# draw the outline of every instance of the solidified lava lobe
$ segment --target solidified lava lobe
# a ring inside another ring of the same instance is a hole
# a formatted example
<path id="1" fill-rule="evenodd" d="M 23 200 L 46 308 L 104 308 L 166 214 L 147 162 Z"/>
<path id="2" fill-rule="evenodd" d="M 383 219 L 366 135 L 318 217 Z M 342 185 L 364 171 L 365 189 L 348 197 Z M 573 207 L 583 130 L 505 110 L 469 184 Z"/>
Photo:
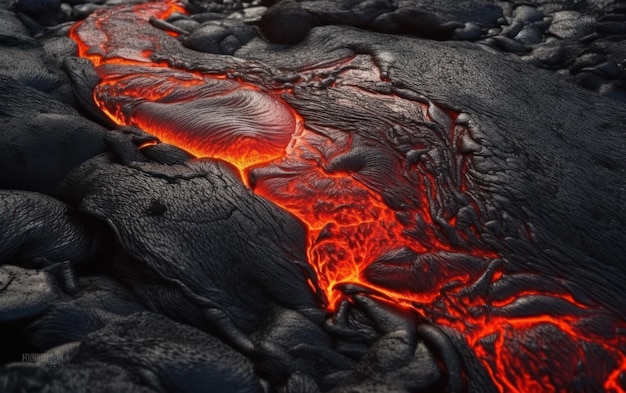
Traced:
<path id="1" fill-rule="evenodd" d="M 101 106 L 118 124 L 131 124 L 149 132 L 166 142 L 183 148 L 196 156 L 219 158 L 231 163 L 242 170 L 250 166 L 280 158 L 297 127 L 297 121 L 292 110 L 274 97 L 250 86 L 233 80 L 209 78 L 162 68 L 148 70 L 135 68 L 136 72 L 99 85 L 94 92 L 97 97 L 104 97 Z M 105 73 L 110 74 L 121 66 L 102 66 Z"/>
<path id="2" fill-rule="evenodd" d="M 475 224 L 461 227 L 455 215 L 439 208 L 452 195 L 462 195 L 477 216 L 479 202 L 465 192 L 473 186 L 467 175 L 468 159 L 451 153 L 468 132 L 448 118 L 456 116 L 439 108 L 392 95 L 353 90 L 376 103 L 377 114 L 362 113 L 362 117 L 380 122 L 380 129 L 395 129 L 396 135 L 362 135 L 361 129 L 341 129 L 333 127 L 312 127 L 283 99 L 290 89 L 254 85 L 226 75 L 187 70 L 151 60 L 152 54 L 179 45 L 173 35 L 151 27 L 149 17 L 163 18 L 185 9 L 169 1 L 101 9 L 73 27 L 70 34 L 79 46 L 79 55 L 93 61 L 101 80 L 94 90 L 94 99 L 99 108 L 118 124 L 136 126 L 197 156 L 222 159 L 235 165 L 255 192 L 294 214 L 308 227 L 307 254 L 328 309 L 333 311 L 346 297 L 341 290 L 347 285 L 359 285 L 381 300 L 412 309 L 425 319 L 461 332 L 500 392 L 561 392 L 585 389 L 574 382 L 581 372 L 591 376 L 594 388 L 614 392 L 624 391 L 620 381 L 626 371 L 626 356 L 617 329 L 625 326 L 594 305 L 580 303 L 567 290 L 554 286 L 542 291 L 516 283 L 536 279 L 529 275 L 508 273 L 498 254 L 483 245 Z M 343 96 L 340 88 L 328 87 L 326 93 L 336 95 L 337 106 L 344 102 L 346 112 L 361 110 Z M 414 120 L 414 128 L 405 129 L 396 122 L 385 123 L 385 113 L 402 113 L 406 122 Z M 438 173 L 437 162 L 451 161 L 455 169 L 445 175 Z M 491 286 L 477 295 L 467 289 L 479 281 Z M 346 60 L 346 69 L 357 69 L 359 58 Z M 441 152 L 440 156 L 419 156 L 426 151 Z M 588 327 L 598 322 L 605 330 Z M 448 195 L 442 188 L 454 189 Z"/>
<path id="3" fill-rule="evenodd" d="M 295 113 L 286 104 L 252 85 L 217 75 L 206 75 L 154 64 L 149 56 L 162 48 L 161 43 L 171 37 L 168 33 L 154 29 L 154 34 L 137 34 L 134 30 L 151 29 L 150 17 L 165 18 L 175 12 L 185 12 L 183 8 L 171 2 L 138 4 L 131 9 L 123 5 L 98 14 L 102 18 L 92 23 L 77 23 L 69 34 L 78 44 L 80 56 L 90 59 L 97 67 L 101 82 L 94 91 L 94 99 L 99 108 L 118 124 L 137 126 L 166 142 L 182 147 L 197 156 L 218 158 L 229 162 L 241 169 L 281 157 L 298 126 Z"/>

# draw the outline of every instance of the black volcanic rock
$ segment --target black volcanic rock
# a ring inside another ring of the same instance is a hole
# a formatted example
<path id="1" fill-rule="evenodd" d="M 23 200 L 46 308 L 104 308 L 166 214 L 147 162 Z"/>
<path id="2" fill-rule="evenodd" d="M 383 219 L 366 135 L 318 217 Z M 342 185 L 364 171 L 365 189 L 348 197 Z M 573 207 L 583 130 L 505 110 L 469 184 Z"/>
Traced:
<path id="1" fill-rule="evenodd" d="M 405 34 L 409 34 L 420 37 L 443 40 L 450 39 L 455 28 L 460 27 L 462 24 L 452 23 L 444 24 L 434 15 L 420 9 L 400 8 L 392 12 L 384 14 L 374 19 L 371 24 L 373 30 L 385 33 Z"/>
<path id="2" fill-rule="evenodd" d="M 264 35 L 272 42 L 279 44 L 286 44 L 293 45 L 302 41 L 313 25 L 313 19 L 309 13 L 304 9 L 294 0 L 282 0 L 267 10 L 260 20 L 259 25 Z"/>
<path id="3" fill-rule="evenodd" d="M 275 303 L 305 311 L 316 307 L 316 302 L 306 283 L 308 276 L 306 269 L 302 228 L 291 216 L 255 195 L 240 182 L 231 166 L 211 161 L 192 161 L 177 166 L 135 162 L 125 166 L 99 158 L 86 163 L 65 179 L 59 193 L 64 199 L 79 204 L 81 211 L 108 223 L 114 231 L 130 260 L 120 257 L 116 268 L 133 286 L 139 297 L 149 302 L 153 308 L 180 320 L 199 326 L 208 325 L 207 314 L 216 311 L 229 315 L 234 326 L 248 333 L 256 329 L 264 310 Z M 151 271 L 151 283 L 142 282 L 146 271 Z M 191 277 L 186 274 L 191 271 L 197 272 Z"/>
<path id="4" fill-rule="evenodd" d="M 82 117 L 72 108 L 37 90 L 25 86 L 16 80 L 0 76 L 0 117 L 3 121 L 0 136 L 4 142 L 0 146 L 0 187 L 36 191 L 51 193 L 63 177 L 73 168 L 87 159 L 105 151 L 105 147 L 103 139 L 106 129 Z"/>
<path id="5" fill-rule="evenodd" d="M 221 53 L 220 42 L 230 34 L 229 30 L 225 27 L 209 24 L 195 30 L 187 37 L 183 41 L 184 45 L 191 49 L 209 53 Z"/>
<path id="6" fill-rule="evenodd" d="M 76 282 L 79 291 L 73 297 L 63 296 L 58 300 L 54 302 L 43 316 L 27 324 L 22 330 L 24 336 L 28 337 L 29 342 L 33 349 L 42 352 L 52 348 L 70 343 L 80 342 L 89 334 L 99 330 L 109 324 L 121 321 L 126 317 L 146 310 L 133 295 L 129 288 L 124 287 L 121 283 L 104 274 L 96 274 L 85 277 L 77 277 Z"/>
<path id="7" fill-rule="evenodd" d="M 49 273 L 41 271 L 28 270 L 17 266 L 7 265 L 0 267 L 0 309 L 2 309 L 0 316 L 0 324 L 36 317 L 44 313 L 58 297 L 57 289 L 53 279 Z"/>
<path id="8" fill-rule="evenodd" d="M 23 264 L 32 267 L 41 268 L 49 264 L 67 261 L 75 264 L 90 258 L 98 247 L 97 228 L 90 225 L 89 221 L 82 217 L 71 207 L 54 198 L 34 192 L 0 189 L 0 208 L 3 213 L 0 217 L 0 261 L 9 261 L 15 264 Z M 36 262 L 46 259 L 46 263 Z"/>
<path id="9" fill-rule="evenodd" d="M 87 336 L 79 347 L 73 343 L 55 349 L 48 353 L 47 362 L 42 363 L 44 367 L 36 367 L 26 362 L 14 363 L 0 371 L 0 386 L 6 391 L 15 391 L 23 387 L 24 378 L 31 378 L 31 387 L 52 392 L 63 392 L 81 390 L 89 386 L 98 391 L 169 392 L 203 392 L 209 387 L 218 391 L 255 392 L 263 391 L 249 360 L 217 339 L 196 329 L 173 321 L 161 315 L 145 312 L 122 318 Z"/>
<path id="10" fill-rule="evenodd" d="M 15 9 L 20 12 L 23 12 L 29 14 L 40 15 L 46 13 L 53 13 L 59 10 L 61 4 L 61 0 L 17 0 L 14 5 Z"/>

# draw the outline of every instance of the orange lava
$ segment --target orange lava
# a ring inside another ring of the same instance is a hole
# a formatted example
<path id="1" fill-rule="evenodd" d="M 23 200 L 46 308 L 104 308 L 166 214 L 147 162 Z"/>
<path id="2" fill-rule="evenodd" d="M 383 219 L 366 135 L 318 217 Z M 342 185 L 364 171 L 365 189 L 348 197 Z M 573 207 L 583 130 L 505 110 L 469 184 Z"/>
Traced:
<path id="1" fill-rule="evenodd" d="M 325 158 L 349 153 L 354 144 L 352 133 L 341 132 L 332 139 L 308 128 L 305 120 L 280 97 L 290 90 L 259 87 L 224 75 L 190 71 L 151 60 L 151 56 L 173 40 L 177 34 L 148 27 L 150 17 L 165 18 L 175 12 L 186 12 L 179 4 L 169 1 L 99 10 L 72 28 L 70 35 L 78 44 L 80 56 L 92 60 L 102 80 L 94 90 L 94 99 L 99 108 L 118 124 L 136 126 L 199 157 L 212 157 L 228 161 L 240 169 L 242 179 L 258 194 L 272 201 L 300 219 L 308 229 L 308 261 L 316 273 L 325 306 L 332 311 L 344 300 L 351 300 L 340 290 L 350 283 L 362 287 L 374 297 L 415 311 L 425 319 L 461 332 L 500 392 L 555 392 L 586 391 L 586 385 L 577 385 L 576 377 L 584 373 L 607 392 L 625 392 L 621 379 L 626 379 L 626 344 L 623 337 L 625 324 L 596 306 L 581 303 L 565 291 L 542 293 L 529 288 L 503 301 L 492 300 L 487 293 L 477 295 L 466 289 L 483 277 L 492 285 L 507 276 L 503 264 L 487 272 L 491 262 L 500 256 L 485 247 L 457 247 L 436 233 L 430 201 L 437 196 L 435 180 L 427 170 L 410 183 L 417 196 L 402 213 L 389 206 L 382 194 L 352 171 L 334 168 Z M 374 284 L 365 277 L 367 269 L 400 249 L 415 260 L 399 260 L 383 264 L 386 273 L 399 277 L 395 285 Z M 523 314 L 524 302 L 540 301 L 547 296 L 568 311 L 532 314 Z M 430 255 L 467 255 L 467 261 L 435 266 L 420 257 Z M 415 274 L 429 278 L 417 286 L 411 281 Z M 405 163 L 392 159 L 391 167 L 401 171 Z M 452 228 L 457 228 L 457 217 L 444 217 Z M 220 108 L 232 104 L 238 109 L 232 113 Z M 587 322 L 600 324 L 603 329 L 589 329 Z M 468 162 L 461 164 L 461 175 L 466 176 Z M 462 179 L 459 189 L 465 191 L 470 186 Z M 427 113 L 426 105 L 415 103 L 420 111 Z M 181 112 L 192 113 L 183 118 Z"/>

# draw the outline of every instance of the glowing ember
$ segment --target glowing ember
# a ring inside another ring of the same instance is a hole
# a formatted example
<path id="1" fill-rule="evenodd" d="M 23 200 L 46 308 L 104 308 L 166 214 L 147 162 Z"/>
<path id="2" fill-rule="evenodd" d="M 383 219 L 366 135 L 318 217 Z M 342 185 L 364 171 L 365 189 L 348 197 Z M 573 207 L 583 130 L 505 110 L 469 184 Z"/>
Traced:
<path id="1" fill-rule="evenodd" d="M 501 392 L 560 392 L 586 389 L 575 385 L 576 376 L 584 373 L 609 392 L 623 391 L 619 376 L 626 371 L 626 356 L 617 329 L 624 325 L 593 304 L 582 304 L 565 290 L 553 289 L 542 291 L 525 289 L 499 299 L 486 290 L 469 290 L 483 281 L 488 287 L 511 278 L 499 256 L 481 242 L 477 224 L 461 225 L 456 215 L 437 211 L 432 201 L 445 198 L 430 162 L 419 157 L 428 145 L 409 135 L 361 136 L 358 130 L 312 127 L 285 101 L 292 88 L 257 86 L 227 75 L 187 70 L 151 60 L 151 56 L 166 47 L 179 45 L 173 34 L 150 27 L 149 17 L 163 18 L 185 9 L 173 3 L 158 2 L 100 10 L 72 28 L 70 35 L 78 43 L 80 56 L 91 59 L 102 79 L 93 93 L 97 106 L 118 124 L 137 126 L 166 142 L 182 147 L 197 156 L 224 159 L 239 168 L 243 180 L 258 193 L 295 215 L 308 227 L 308 257 L 325 297 L 322 301 L 330 311 L 346 298 L 341 289 L 350 283 L 365 289 L 374 297 L 417 311 L 425 319 L 461 331 Z M 394 95 L 357 91 L 378 103 L 380 111 L 409 113 L 420 124 L 431 124 L 443 129 L 442 160 L 448 160 L 445 151 L 455 150 L 469 131 L 454 124 L 455 114 Z M 456 162 L 456 178 L 448 187 L 465 196 L 475 215 L 480 210 L 468 191 L 473 185 L 467 174 L 469 159 L 465 157 Z M 326 89 L 350 110 L 350 101 L 339 97 L 341 89 L 332 87 Z M 344 61 L 345 70 L 355 69 L 349 65 L 361 61 L 358 56 Z M 606 332 L 588 327 L 599 320 Z"/>

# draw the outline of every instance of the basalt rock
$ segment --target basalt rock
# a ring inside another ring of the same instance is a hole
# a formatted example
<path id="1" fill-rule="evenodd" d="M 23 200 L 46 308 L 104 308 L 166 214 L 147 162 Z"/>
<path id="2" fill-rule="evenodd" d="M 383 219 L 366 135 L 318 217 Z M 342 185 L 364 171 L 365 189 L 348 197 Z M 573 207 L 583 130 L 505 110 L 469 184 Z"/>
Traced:
<path id="1" fill-rule="evenodd" d="M 266 37 L 272 42 L 279 44 L 296 44 L 303 40 L 313 24 L 313 20 L 310 14 L 295 1 L 291 0 L 281 0 L 275 5 L 269 8 L 260 20 L 259 24 Z"/>
<path id="2" fill-rule="evenodd" d="M 140 297 L 170 317 L 200 326 L 206 326 L 205 314 L 220 311 L 234 320 L 234 325 L 246 333 L 255 330 L 262 315 L 273 302 L 305 311 L 317 307 L 306 281 L 309 277 L 305 261 L 302 227 L 293 218 L 252 193 L 241 184 L 232 168 L 224 163 L 201 161 L 167 166 L 145 162 L 124 166 L 101 158 L 88 162 L 67 178 L 59 191 L 63 199 L 78 202 L 80 211 L 108 223 L 125 251 L 116 262 L 121 275 L 132 284 Z M 145 285 L 143 278 L 148 272 L 152 279 Z M 195 272 L 192 279 L 186 272 Z"/>
<path id="3" fill-rule="evenodd" d="M 80 116 L 76 110 L 55 100 L 51 96 L 29 87 L 13 79 L 0 76 L 0 117 L 3 121 L 0 133 L 4 142 L 0 147 L 0 164 L 2 168 L 0 175 L 0 185 L 7 190 L 11 188 L 36 191 L 51 194 L 63 177 L 73 168 L 85 160 L 105 151 L 103 137 L 106 129 Z"/>
<path id="4" fill-rule="evenodd" d="M 1 225 L 0 236 L 0 260 L 19 264 L 28 265 L 41 268 L 54 263 L 69 261 L 74 264 L 82 262 L 91 257 L 100 245 L 97 226 L 92 226 L 93 223 L 81 216 L 71 207 L 51 197 L 33 192 L 5 190 L 0 190 L 0 204 L 3 214 L 0 220 Z M 46 259 L 49 263 L 41 262 Z"/>

